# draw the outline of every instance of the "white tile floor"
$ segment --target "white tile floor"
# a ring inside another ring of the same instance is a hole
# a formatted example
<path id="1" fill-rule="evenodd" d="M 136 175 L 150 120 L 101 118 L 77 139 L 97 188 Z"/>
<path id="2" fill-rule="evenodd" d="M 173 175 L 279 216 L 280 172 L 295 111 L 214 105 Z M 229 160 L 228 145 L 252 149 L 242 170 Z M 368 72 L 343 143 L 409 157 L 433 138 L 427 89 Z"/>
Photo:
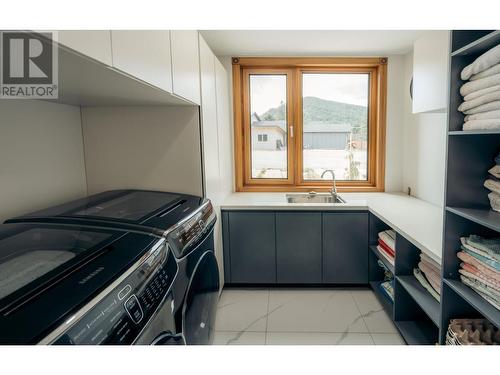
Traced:
<path id="1" fill-rule="evenodd" d="M 295 345 L 334 344 L 347 345 L 401 345 L 405 343 L 371 290 L 356 289 L 225 289 L 222 293 L 218 307 L 215 330 L 214 344 L 223 345 L 239 344 L 248 345 L 281 345 L 290 344 Z"/>

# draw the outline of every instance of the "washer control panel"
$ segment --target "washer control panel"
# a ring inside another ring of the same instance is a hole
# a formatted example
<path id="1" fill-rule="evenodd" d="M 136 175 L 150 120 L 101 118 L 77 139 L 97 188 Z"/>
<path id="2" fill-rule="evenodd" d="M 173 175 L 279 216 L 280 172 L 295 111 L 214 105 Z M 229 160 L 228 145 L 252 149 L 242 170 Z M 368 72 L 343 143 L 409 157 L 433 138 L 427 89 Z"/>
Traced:
<path id="1" fill-rule="evenodd" d="M 123 281 L 87 312 L 77 320 L 74 316 L 67 321 L 69 328 L 52 343 L 57 344 L 75 344 L 79 345 L 86 344 L 132 344 L 158 308 L 166 299 L 173 281 L 177 272 L 177 264 L 174 257 L 170 252 L 166 242 L 165 242 L 155 250 Z M 72 320 L 76 320 L 73 324 Z"/>
<path id="2" fill-rule="evenodd" d="M 168 235 L 168 239 L 174 250 L 181 257 L 187 254 L 190 250 L 205 233 L 211 230 L 216 220 L 216 215 L 212 205 L 209 201 L 197 211 L 187 220 L 180 225 Z"/>

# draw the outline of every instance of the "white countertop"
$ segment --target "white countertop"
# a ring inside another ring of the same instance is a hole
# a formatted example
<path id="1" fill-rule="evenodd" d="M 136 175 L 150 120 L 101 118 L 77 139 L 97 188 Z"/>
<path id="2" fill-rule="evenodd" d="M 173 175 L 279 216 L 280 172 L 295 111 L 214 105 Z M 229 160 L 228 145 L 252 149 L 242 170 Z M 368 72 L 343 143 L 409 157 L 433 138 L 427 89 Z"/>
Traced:
<path id="1" fill-rule="evenodd" d="M 401 193 L 344 193 L 338 194 L 347 202 L 343 204 L 291 204 L 286 202 L 285 193 L 233 193 L 222 202 L 221 210 L 319 210 L 324 211 L 347 210 L 368 210 L 385 222 L 418 248 L 441 264 L 443 228 L 443 209 L 427 202 Z"/>

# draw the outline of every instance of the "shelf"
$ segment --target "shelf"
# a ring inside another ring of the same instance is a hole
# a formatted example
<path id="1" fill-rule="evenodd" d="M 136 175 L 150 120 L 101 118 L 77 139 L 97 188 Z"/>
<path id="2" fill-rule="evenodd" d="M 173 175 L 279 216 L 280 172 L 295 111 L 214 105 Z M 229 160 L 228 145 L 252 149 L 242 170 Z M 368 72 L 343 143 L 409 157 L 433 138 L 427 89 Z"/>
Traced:
<path id="1" fill-rule="evenodd" d="M 393 304 L 389 299 L 380 289 L 380 285 L 383 281 L 370 281 L 370 285 L 374 292 L 377 298 L 382 305 L 384 309 L 391 319 L 393 319 Z"/>
<path id="2" fill-rule="evenodd" d="M 500 43 L 500 31 L 497 30 L 486 35 L 484 37 L 480 38 L 473 42 L 468 44 L 465 46 L 453 52 L 450 56 L 465 55 L 478 54 L 486 51 L 494 47 Z"/>
<path id="3" fill-rule="evenodd" d="M 438 328 L 440 324 L 440 306 L 439 302 L 434 299 L 431 295 L 418 281 L 415 277 L 411 275 L 405 276 L 397 276 L 397 279 L 403 287 L 434 323 Z"/>
<path id="4" fill-rule="evenodd" d="M 451 136 L 457 136 L 478 135 L 495 135 L 500 134 L 500 129 L 494 129 L 490 130 L 479 130 L 464 131 L 462 130 L 450 131 L 447 133 Z"/>
<path id="5" fill-rule="evenodd" d="M 417 321 L 396 321 L 394 322 L 396 326 L 400 332 L 402 336 L 408 345 L 435 345 L 438 341 L 438 329 L 431 321 L 425 320 L 421 320 Z"/>
<path id="6" fill-rule="evenodd" d="M 393 265 L 382 255 L 380 253 L 376 246 L 370 246 L 371 251 L 376 255 L 378 259 L 380 259 L 393 275 L 395 274 L 395 272 L 394 265 Z"/>
<path id="7" fill-rule="evenodd" d="M 500 232 L 500 214 L 488 208 L 470 208 L 450 207 L 446 207 L 447 211 L 455 214 L 479 224 L 495 231 Z"/>
<path id="8" fill-rule="evenodd" d="M 447 285 L 466 301 L 494 325 L 500 328 L 500 311 L 484 299 L 477 293 L 473 290 L 458 280 L 444 279 L 444 283 Z"/>

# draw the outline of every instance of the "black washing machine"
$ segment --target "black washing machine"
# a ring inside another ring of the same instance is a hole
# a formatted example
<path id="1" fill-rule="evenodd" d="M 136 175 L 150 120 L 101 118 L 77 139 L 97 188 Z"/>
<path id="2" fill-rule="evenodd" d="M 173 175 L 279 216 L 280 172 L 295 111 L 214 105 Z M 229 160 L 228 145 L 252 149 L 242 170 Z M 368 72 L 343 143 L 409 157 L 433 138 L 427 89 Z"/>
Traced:
<path id="1" fill-rule="evenodd" d="M 179 271 L 177 262 L 165 239 L 149 235 L 112 230 L 108 228 L 93 228 L 69 225 L 20 223 L 0 225 L 0 344 L 157 344 L 184 344 L 183 333 L 177 331 L 174 317 L 172 289 Z"/>
<path id="2" fill-rule="evenodd" d="M 116 190 L 105 192 L 9 220 L 6 222 L 55 223 L 62 225 L 80 225 L 86 227 L 102 227 L 147 234 L 164 238 L 168 241 L 170 248 L 176 259 L 179 271 L 172 289 L 173 309 L 177 332 L 183 332 L 186 344 L 208 344 L 212 342 L 219 288 L 219 272 L 214 250 L 213 228 L 216 220 L 216 215 L 209 200 L 196 196 L 166 192 L 135 190 Z"/>

